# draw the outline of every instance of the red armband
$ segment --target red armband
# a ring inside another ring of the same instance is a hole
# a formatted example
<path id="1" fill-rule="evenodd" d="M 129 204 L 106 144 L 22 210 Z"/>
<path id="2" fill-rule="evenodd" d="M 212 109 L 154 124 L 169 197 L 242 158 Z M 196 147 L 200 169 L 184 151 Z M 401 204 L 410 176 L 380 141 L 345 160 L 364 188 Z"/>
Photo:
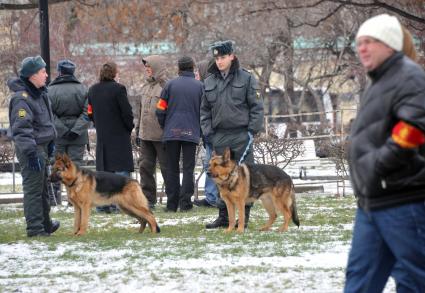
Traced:
<path id="1" fill-rule="evenodd" d="M 92 105 L 90 104 L 88 104 L 87 111 L 87 113 L 90 117 L 93 113 Z"/>
<path id="2" fill-rule="evenodd" d="M 161 98 L 161 100 L 160 98 L 156 106 L 157 108 L 158 109 L 164 111 L 167 109 L 168 105 L 167 101 Z"/>
<path id="3" fill-rule="evenodd" d="M 392 138 L 397 144 L 403 148 L 415 148 L 425 143 L 425 136 L 423 132 L 418 128 L 403 121 L 399 121 L 392 130 Z"/>

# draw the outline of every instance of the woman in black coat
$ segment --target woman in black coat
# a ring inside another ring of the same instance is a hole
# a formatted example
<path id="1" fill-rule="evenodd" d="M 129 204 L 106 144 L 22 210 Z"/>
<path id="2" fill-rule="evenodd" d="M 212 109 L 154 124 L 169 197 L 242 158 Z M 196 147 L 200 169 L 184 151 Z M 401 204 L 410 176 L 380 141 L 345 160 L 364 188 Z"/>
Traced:
<path id="1" fill-rule="evenodd" d="M 118 71 L 117 66 L 114 62 L 108 62 L 101 67 L 100 74 L 100 82 L 92 86 L 89 90 L 88 95 L 89 107 L 88 112 L 92 111 L 92 117 L 96 130 L 97 135 L 96 156 L 96 170 L 113 172 L 127 175 L 134 170 L 131 141 L 131 132 L 134 127 L 132 109 L 127 97 L 126 87 L 114 80 L 117 76 Z"/>

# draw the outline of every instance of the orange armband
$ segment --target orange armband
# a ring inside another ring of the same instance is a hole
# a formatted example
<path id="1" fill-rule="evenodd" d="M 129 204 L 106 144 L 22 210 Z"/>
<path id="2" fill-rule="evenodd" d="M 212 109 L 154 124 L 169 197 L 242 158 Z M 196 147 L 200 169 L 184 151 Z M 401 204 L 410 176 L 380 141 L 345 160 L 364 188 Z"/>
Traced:
<path id="1" fill-rule="evenodd" d="M 423 132 L 418 128 L 403 121 L 399 121 L 392 130 L 392 138 L 397 144 L 403 148 L 415 148 L 425 143 L 425 136 Z"/>
<path id="2" fill-rule="evenodd" d="M 161 98 L 161 100 L 160 98 L 156 106 L 157 108 L 158 109 L 164 111 L 167 109 L 168 105 L 167 101 Z"/>

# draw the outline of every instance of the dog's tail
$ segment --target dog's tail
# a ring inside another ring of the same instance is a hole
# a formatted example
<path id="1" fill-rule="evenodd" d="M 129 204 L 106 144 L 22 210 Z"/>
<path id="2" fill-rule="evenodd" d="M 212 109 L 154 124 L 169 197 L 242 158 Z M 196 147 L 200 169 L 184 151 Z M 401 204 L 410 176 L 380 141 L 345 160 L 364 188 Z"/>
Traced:
<path id="1" fill-rule="evenodd" d="M 299 227 L 300 226 L 300 222 L 298 216 L 296 202 L 295 193 L 295 189 L 293 183 L 292 186 L 292 192 L 291 190 L 292 204 L 291 208 L 292 218 L 293 222 Z"/>

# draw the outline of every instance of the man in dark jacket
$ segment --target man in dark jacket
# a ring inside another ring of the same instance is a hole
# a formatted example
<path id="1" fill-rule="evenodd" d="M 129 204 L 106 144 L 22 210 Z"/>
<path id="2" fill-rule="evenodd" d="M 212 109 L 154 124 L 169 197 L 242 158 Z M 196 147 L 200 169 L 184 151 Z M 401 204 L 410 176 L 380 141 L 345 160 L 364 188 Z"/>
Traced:
<path id="1" fill-rule="evenodd" d="M 201 82 L 195 79 L 194 70 L 194 62 L 191 57 L 183 56 L 178 61 L 179 77 L 172 80 L 167 83 L 161 93 L 158 103 L 156 113 L 159 123 L 164 130 L 162 140 L 166 145 L 167 164 L 166 183 L 167 205 L 166 210 L 175 212 L 179 206 L 181 211 L 186 211 L 192 209 L 191 197 L 194 191 L 194 175 L 196 148 L 199 143 L 200 137 L 200 105 L 203 92 L 203 86 Z M 179 164 L 181 151 L 183 154 L 183 175 L 182 184 L 180 187 L 180 171 Z"/>
<path id="2" fill-rule="evenodd" d="M 82 165 L 85 146 L 88 142 L 88 134 L 89 120 L 87 114 L 87 88 L 74 76 L 75 68 L 75 64 L 69 60 L 60 60 L 57 65 L 57 69 L 59 76 L 48 85 L 48 96 L 51 102 L 57 136 L 55 141 L 56 147 L 56 153 L 64 153 L 68 154 L 72 161 L 78 165 Z M 61 204 L 60 187 L 60 182 L 55 188 L 55 194 L 56 198 L 50 200 L 51 204 Z"/>
<path id="3" fill-rule="evenodd" d="M 56 135 L 50 103 L 46 94 L 47 90 L 45 86 L 48 75 L 45 68 L 46 64 L 40 56 L 25 58 L 22 62 L 20 72 L 20 78 L 9 80 L 8 85 L 13 94 L 9 106 L 9 116 L 11 135 L 15 144 L 16 154 L 20 164 L 24 194 L 24 213 L 27 226 L 26 230 L 28 237 L 39 236 L 48 236 L 59 228 L 59 222 L 50 220 L 50 208 L 47 187 L 47 171 L 48 159 L 54 153 L 54 140 Z"/>
<path id="4" fill-rule="evenodd" d="M 212 144 L 217 153 L 222 153 L 226 147 L 230 147 L 234 153 L 237 161 L 241 162 L 254 163 L 252 144 L 253 140 L 253 136 L 261 130 L 263 126 L 263 101 L 259 94 L 259 89 L 255 77 L 247 71 L 239 67 L 239 61 L 233 53 L 233 47 L 230 41 L 216 42 L 211 48 L 215 61 L 209 69 L 210 74 L 204 82 L 205 90 L 201 105 L 201 125 L 203 133 Z M 228 226 L 228 213 L 224 202 L 221 199 L 216 202 L 219 209 L 219 217 L 213 222 L 205 226 L 209 229 Z M 251 204 L 245 208 L 246 214 L 246 225 L 248 222 Z"/>
<path id="5" fill-rule="evenodd" d="M 349 164 L 352 184 L 358 203 L 354 227 L 352 243 L 346 273 L 345 292 L 381 292 L 396 262 L 414 282 L 418 292 L 425 292 L 425 160 L 423 150 L 425 139 L 425 73 L 422 68 L 401 53 L 403 38 L 402 30 L 398 19 L 385 14 L 373 17 L 361 25 L 356 37 L 356 45 L 360 61 L 371 79 L 371 83 L 362 96 L 359 112 L 352 126 Z"/>
<path id="6" fill-rule="evenodd" d="M 132 109 L 128 100 L 126 88 L 125 86 L 115 81 L 118 75 L 117 65 L 113 62 L 104 63 L 100 71 L 100 82 L 90 87 L 88 94 L 89 112 L 92 116 L 96 132 L 97 141 L 96 146 L 96 170 L 112 172 L 129 177 L 134 168 L 131 141 L 131 133 L 134 126 L 133 119 Z M 97 211 L 104 212 L 110 212 L 116 210 L 115 207 L 101 206 L 103 207 L 97 207 Z"/>

